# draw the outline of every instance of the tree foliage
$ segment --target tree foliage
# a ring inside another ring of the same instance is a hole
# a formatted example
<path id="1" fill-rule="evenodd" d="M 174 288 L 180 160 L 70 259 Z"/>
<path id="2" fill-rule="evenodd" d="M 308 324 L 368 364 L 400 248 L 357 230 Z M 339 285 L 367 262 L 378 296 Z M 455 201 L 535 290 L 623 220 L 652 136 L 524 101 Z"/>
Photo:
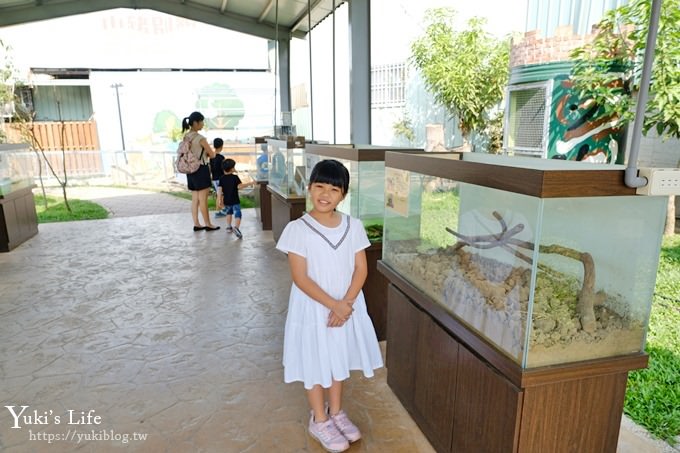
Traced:
<path id="1" fill-rule="evenodd" d="M 415 134 L 413 130 L 413 126 L 411 120 L 406 114 L 403 118 L 393 123 L 393 131 L 396 136 L 401 136 L 410 143 L 415 140 Z"/>
<path id="2" fill-rule="evenodd" d="M 11 48 L 0 39 L 0 112 L 1 112 L 9 108 L 13 100 L 14 92 L 13 80 L 15 69 L 10 54 Z M 0 125 L 0 143 L 4 142 L 6 138 L 2 125 Z"/>
<path id="3" fill-rule="evenodd" d="M 459 127 L 465 139 L 474 131 L 481 131 L 485 129 L 489 110 L 501 101 L 509 74 L 509 59 L 510 39 L 498 39 L 483 30 L 485 20 L 481 18 L 473 18 L 469 20 L 467 30 L 456 31 L 453 24 L 455 11 L 449 8 L 437 8 L 428 10 L 426 17 L 426 28 L 423 35 L 416 39 L 411 46 L 411 62 L 421 73 L 427 88 L 448 111 L 459 119 Z"/>
<path id="4" fill-rule="evenodd" d="M 65 139 L 65 132 L 64 121 L 60 119 L 61 124 L 62 164 L 62 172 L 60 176 L 46 155 L 38 137 L 36 136 L 33 122 L 35 113 L 27 111 L 17 100 L 15 94 L 15 86 L 20 85 L 16 78 L 16 71 L 11 53 L 11 47 L 0 40 L 0 109 L 7 107 L 11 114 L 10 121 L 23 140 L 30 144 L 36 155 L 39 180 L 44 202 L 47 210 L 47 197 L 42 174 L 41 158 L 61 187 L 65 206 L 69 213 L 72 212 L 65 189 L 68 183 L 68 175 L 66 170 Z M 2 128 L 5 124 L 4 119 L 0 117 L 0 144 L 8 139 Z"/>
<path id="5" fill-rule="evenodd" d="M 622 125 L 633 120 L 641 76 L 651 9 L 651 0 L 634 0 L 629 4 L 607 12 L 598 25 L 594 41 L 574 50 L 571 55 L 576 61 L 572 75 L 575 87 L 584 97 L 591 98 L 605 109 L 606 114 L 616 114 Z M 651 79 L 650 93 L 644 116 L 642 128 L 644 134 L 654 127 L 658 134 L 680 138 L 680 0 L 663 0 L 661 11 Z"/>

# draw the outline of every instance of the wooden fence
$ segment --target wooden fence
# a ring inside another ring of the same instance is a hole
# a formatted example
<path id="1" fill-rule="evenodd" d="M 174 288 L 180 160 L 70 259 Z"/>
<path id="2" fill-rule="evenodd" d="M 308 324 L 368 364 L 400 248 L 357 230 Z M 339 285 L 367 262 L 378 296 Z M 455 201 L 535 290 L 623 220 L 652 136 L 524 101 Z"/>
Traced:
<path id="1" fill-rule="evenodd" d="M 84 151 L 99 150 L 99 145 L 97 131 L 97 126 L 95 121 L 71 121 L 67 122 L 36 122 L 19 125 L 15 123 L 5 123 L 5 133 L 8 137 L 8 142 L 13 143 L 30 142 L 26 134 L 22 133 L 22 129 L 31 128 L 38 144 L 37 148 L 41 148 L 46 151 Z"/>
<path id="2" fill-rule="evenodd" d="M 68 122 L 38 122 L 22 124 L 12 123 L 5 123 L 4 130 L 9 142 L 19 143 L 24 142 L 32 144 L 31 136 L 26 129 L 31 127 L 36 141 L 34 148 L 36 151 L 42 149 L 51 165 L 61 174 L 64 164 L 68 174 L 98 174 L 103 170 L 99 147 L 96 121 L 70 121 Z M 37 169 L 38 160 L 32 154 L 23 157 L 32 163 L 36 170 L 33 174 L 38 174 Z M 67 153 L 63 156 L 62 151 Z"/>
<path id="3" fill-rule="evenodd" d="M 29 175 L 37 180 L 39 174 L 49 186 L 56 182 L 45 162 L 43 155 L 55 170 L 58 176 L 62 178 L 64 165 L 70 182 L 77 180 L 90 180 L 117 185 L 145 187 L 166 187 L 179 181 L 186 185 L 185 175 L 176 175 L 174 167 L 176 150 L 130 150 L 104 151 L 98 150 L 88 151 L 51 151 L 37 152 L 28 150 L 10 153 L 9 164 L 13 174 L 22 175 Z M 243 180 L 247 181 L 257 173 L 257 159 L 262 151 L 259 145 L 247 144 L 225 144 L 223 155 L 236 160 L 236 168 Z"/>

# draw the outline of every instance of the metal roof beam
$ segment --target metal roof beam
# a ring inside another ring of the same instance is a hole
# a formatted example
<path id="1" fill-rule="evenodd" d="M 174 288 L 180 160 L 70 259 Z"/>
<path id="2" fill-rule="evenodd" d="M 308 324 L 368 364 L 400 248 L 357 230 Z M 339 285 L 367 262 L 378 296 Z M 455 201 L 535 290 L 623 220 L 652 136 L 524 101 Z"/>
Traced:
<path id="1" fill-rule="evenodd" d="M 328 10 L 323 17 L 317 17 L 317 19 L 312 19 L 312 28 L 313 28 L 331 14 L 336 9 L 348 0 L 330 0 L 330 5 Z M 299 27 L 303 25 L 307 25 L 307 11 L 305 10 L 300 16 L 296 18 L 291 27 L 291 32 L 296 33 Z M 321 3 L 329 0 L 315 0 L 310 6 L 310 14 L 312 14 L 317 7 L 321 5 Z"/>
<path id="2" fill-rule="evenodd" d="M 263 10 L 259 17 L 257 21 L 259 23 L 261 23 L 269 12 L 274 4 L 275 0 L 270 0 Z"/>
<path id="3" fill-rule="evenodd" d="M 279 24 L 277 37 L 276 27 L 272 24 L 259 22 L 255 19 L 231 13 L 225 13 L 219 14 L 217 8 L 211 8 L 193 3 L 177 3 L 164 0 L 94 0 L 84 1 L 72 0 L 58 3 L 46 3 L 40 6 L 19 6 L 3 9 L 0 18 L 0 27 L 45 20 L 118 8 L 139 9 L 149 9 L 197 21 L 251 35 L 267 39 L 284 39 L 293 37 L 304 38 L 306 33 L 292 30 Z"/>
<path id="4" fill-rule="evenodd" d="M 302 25 L 307 23 L 307 19 L 308 15 L 311 15 L 312 11 L 320 4 L 322 0 L 314 0 L 310 6 L 309 11 L 305 10 L 294 22 L 293 26 L 291 27 L 291 31 L 294 32 Z"/>

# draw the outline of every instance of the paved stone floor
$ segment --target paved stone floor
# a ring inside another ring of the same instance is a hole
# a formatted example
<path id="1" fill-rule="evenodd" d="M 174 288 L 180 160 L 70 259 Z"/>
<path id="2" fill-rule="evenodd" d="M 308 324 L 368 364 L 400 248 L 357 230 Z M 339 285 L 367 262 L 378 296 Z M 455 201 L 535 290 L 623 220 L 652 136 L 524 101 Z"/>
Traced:
<path id="1" fill-rule="evenodd" d="M 5 407 L 0 412 L 0 452 L 122 451 L 159 452 L 314 452 L 322 450 L 306 435 L 307 407 L 302 385 L 282 383 L 281 346 L 290 282 L 285 256 L 275 250 L 271 233 L 258 230 L 253 209 L 244 210 L 243 241 L 223 231 L 193 233 L 190 215 L 186 213 L 40 225 L 40 234 L 11 252 L 0 255 L 0 368 L 2 405 L 30 406 L 24 414 L 40 415 L 32 426 L 22 421 L 20 429 L 12 429 L 14 419 Z M 364 432 L 364 438 L 351 451 L 394 452 L 428 452 L 432 449 L 385 383 L 384 368 L 372 380 L 354 373 L 346 390 L 346 408 Z M 78 446 L 69 438 L 94 432 L 98 437 L 146 434 L 147 440 L 84 440 Z M 69 409 L 79 421 L 79 416 L 92 410 L 101 419 L 99 424 L 68 425 Z M 69 441 L 38 440 L 50 434 L 68 435 Z"/>
<path id="2" fill-rule="evenodd" d="M 186 202 L 181 213 L 126 217 L 117 216 L 104 220 L 39 225 L 40 234 L 9 253 L 0 254 L 0 401 L 3 406 L 28 406 L 16 430 L 10 410 L 0 409 L 0 452 L 23 452 L 318 452 L 322 449 L 306 435 L 307 407 L 301 384 L 282 384 L 281 345 L 290 281 L 285 257 L 275 250 L 271 232 L 261 232 L 252 209 L 244 210 L 242 242 L 222 230 L 194 233 Z M 354 373 L 347 386 L 345 407 L 362 429 L 365 437 L 349 451 L 431 453 L 432 448 L 388 387 L 384 368 L 372 380 Z M 618 453 L 672 451 L 623 421 Z M 127 204 L 140 205 L 140 200 L 125 193 Z"/>

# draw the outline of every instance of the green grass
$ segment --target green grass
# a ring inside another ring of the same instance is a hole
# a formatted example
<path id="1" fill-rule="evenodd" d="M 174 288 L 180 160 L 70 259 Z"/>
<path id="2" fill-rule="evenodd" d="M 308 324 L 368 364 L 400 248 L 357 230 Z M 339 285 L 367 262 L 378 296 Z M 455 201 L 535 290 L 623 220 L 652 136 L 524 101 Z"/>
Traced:
<path id="1" fill-rule="evenodd" d="M 240 198 L 241 203 L 240 204 L 242 209 L 251 208 L 255 207 L 255 200 L 249 196 L 245 196 L 241 195 Z M 170 195 L 189 200 L 193 199 L 192 198 L 191 192 L 163 192 Z M 216 204 L 215 197 L 211 195 L 208 199 L 208 204 L 209 210 L 216 210 Z"/>
<path id="2" fill-rule="evenodd" d="M 447 226 L 450 227 L 457 224 L 459 205 L 459 199 L 457 191 L 453 190 L 446 191 L 422 191 L 421 236 L 424 241 L 434 244 L 435 247 L 444 247 L 455 244 L 456 238 L 443 228 Z"/>
<path id="3" fill-rule="evenodd" d="M 69 213 L 62 197 L 57 197 L 47 196 L 47 209 L 45 209 L 44 200 L 46 199 L 41 195 L 36 195 L 35 200 L 36 210 L 38 218 L 38 223 L 44 223 L 83 220 L 104 219 L 108 217 L 108 211 L 100 205 L 89 201 L 74 199 L 68 199 L 72 212 Z"/>
<path id="4" fill-rule="evenodd" d="M 680 325 L 680 235 L 664 239 L 657 276 L 656 289 L 650 319 L 646 350 L 649 355 L 649 366 L 645 369 L 629 373 L 624 411 L 633 421 L 644 427 L 654 436 L 675 445 L 680 434 L 680 334 L 678 333 Z"/>

